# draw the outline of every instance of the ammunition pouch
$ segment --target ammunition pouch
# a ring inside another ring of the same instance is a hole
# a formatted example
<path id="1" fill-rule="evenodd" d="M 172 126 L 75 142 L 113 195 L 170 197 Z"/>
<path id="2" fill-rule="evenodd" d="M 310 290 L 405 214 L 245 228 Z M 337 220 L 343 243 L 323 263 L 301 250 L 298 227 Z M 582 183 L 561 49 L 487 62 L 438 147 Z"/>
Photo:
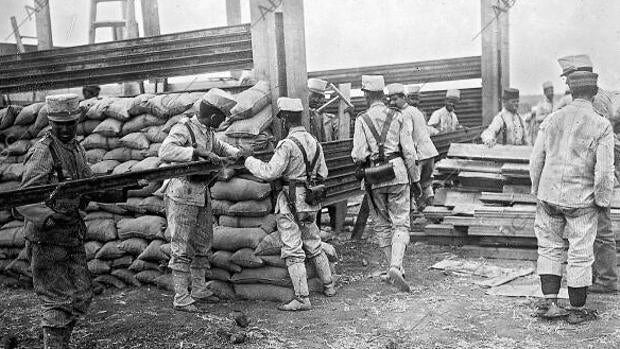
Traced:
<path id="1" fill-rule="evenodd" d="M 388 162 L 383 164 L 375 166 L 367 167 L 364 171 L 364 178 L 367 183 L 374 185 L 382 183 L 387 182 L 396 178 L 395 172 L 392 163 Z"/>
<path id="2" fill-rule="evenodd" d="M 305 202 L 310 205 L 314 206 L 319 204 L 325 200 L 327 192 L 325 185 L 321 184 L 316 185 L 306 184 L 306 193 Z"/>

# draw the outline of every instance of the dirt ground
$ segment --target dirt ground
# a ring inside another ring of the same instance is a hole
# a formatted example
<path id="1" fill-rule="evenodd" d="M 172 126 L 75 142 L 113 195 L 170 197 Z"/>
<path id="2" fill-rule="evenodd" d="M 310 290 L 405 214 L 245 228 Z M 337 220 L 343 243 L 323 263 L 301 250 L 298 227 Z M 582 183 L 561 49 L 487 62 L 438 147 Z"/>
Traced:
<path id="1" fill-rule="evenodd" d="M 408 250 L 405 266 L 412 286 L 412 294 L 403 294 L 381 282 L 377 275 L 382 268 L 380 250 L 368 241 L 352 242 L 344 238 L 334 242 L 341 256 L 337 269 L 340 275 L 338 296 L 328 299 L 320 295 L 312 295 L 313 311 L 300 313 L 277 312 L 275 303 L 241 301 L 212 305 L 208 314 L 188 314 L 171 311 L 171 292 L 148 288 L 119 291 L 109 290 L 96 297 L 88 315 L 77 327 L 72 340 L 73 348 L 387 348 L 620 348 L 620 305 L 617 296 L 590 295 L 588 301 L 590 306 L 599 311 L 599 320 L 576 326 L 568 325 L 564 321 L 550 322 L 533 318 L 533 299 L 486 296 L 483 288 L 474 284 L 475 277 L 456 275 L 428 269 L 432 264 L 459 252 L 458 248 L 429 246 L 417 243 Z M 0 335 L 12 334 L 19 339 L 19 349 L 40 347 L 37 301 L 32 290 L 0 288 Z M 233 319 L 237 312 L 246 313 L 252 324 L 246 329 L 237 328 Z M 246 341 L 241 344 L 232 344 L 225 332 L 246 334 Z M 515 262 L 491 261 L 516 266 Z"/>

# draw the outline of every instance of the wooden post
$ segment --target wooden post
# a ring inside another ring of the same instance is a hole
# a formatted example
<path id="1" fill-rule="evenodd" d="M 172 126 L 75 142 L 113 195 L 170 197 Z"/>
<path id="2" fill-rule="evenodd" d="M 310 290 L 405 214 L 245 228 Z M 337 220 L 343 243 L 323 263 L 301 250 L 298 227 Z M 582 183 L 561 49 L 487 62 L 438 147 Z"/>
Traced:
<path id="1" fill-rule="evenodd" d="M 227 25 L 229 26 L 241 24 L 241 7 L 240 0 L 226 0 L 226 7 Z"/>
<path id="2" fill-rule="evenodd" d="M 361 239 L 365 230 L 367 223 L 369 215 L 369 199 L 368 194 L 365 194 L 363 199 L 361 203 L 360 209 L 352 232 L 351 239 L 357 240 Z"/>
<path id="3" fill-rule="evenodd" d="M 495 115 L 501 108 L 501 95 L 503 87 L 509 87 L 509 71 L 508 10 L 502 7 L 503 2 L 499 0 L 481 0 L 481 25 L 482 31 L 481 35 L 482 49 L 481 63 L 482 73 L 482 94 L 483 112 L 482 121 L 483 125 L 489 125 Z"/>
<path id="4" fill-rule="evenodd" d="M 135 4 L 135 0 L 126 0 L 126 36 L 122 39 L 133 39 L 139 37 L 139 31 L 138 24 L 136 20 Z"/>
<path id="5" fill-rule="evenodd" d="M 341 98 L 338 108 L 339 128 L 339 135 L 338 139 L 348 139 L 352 137 L 350 134 L 350 127 L 351 117 L 349 113 L 344 111 L 349 107 Z M 344 96 L 350 100 L 351 90 L 351 83 L 338 84 L 338 88 Z"/>
<path id="6" fill-rule="evenodd" d="M 96 21 L 97 7 L 97 2 L 91 0 L 90 2 L 89 15 L 90 20 L 89 21 L 89 44 L 93 44 L 95 43 L 96 35 L 96 29 L 94 25 Z"/>
<path id="7" fill-rule="evenodd" d="M 10 20 L 13 31 L 16 41 L 16 46 L 19 54 L 25 52 L 25 50 L 24 46 L 22 42 L 22 38 L 20 33 L 18 24 L 15 16 L 11 16 Z"/>
<path id="8" fill-rule="evenodd" d="M 51 25 L 50 11 L 49 4 L 49 0 L 37 0 L 35 3 L 38 10 L 35 15 L 37 37 L 38 41 L 37 46 L 37 50 L 48 50 L 53 48 Z"/>
<path id="9" fill-rule="evenodd" d="M 307 75 L 304 13 L 303 0 L 284 0 L 282 3 L 284 27 L 285 39 L 285 57 L 287 73 L 287 84 L 288 96 L 294 98 L 300 98 L 304 107 L 304 111 L 302 115 L 302 121 L 307 130 L 310 130 L 310 126 L 308 108 L 308 99 L 309 91 L 307 85 Z"/>
<path id="10" fill-rule="evenodd" d="M 141 0 L 141 5 L 143 21 L 143 36 L 156 36 L 160 35 L 160 24 L 158 8 L 158 0 Z"/>

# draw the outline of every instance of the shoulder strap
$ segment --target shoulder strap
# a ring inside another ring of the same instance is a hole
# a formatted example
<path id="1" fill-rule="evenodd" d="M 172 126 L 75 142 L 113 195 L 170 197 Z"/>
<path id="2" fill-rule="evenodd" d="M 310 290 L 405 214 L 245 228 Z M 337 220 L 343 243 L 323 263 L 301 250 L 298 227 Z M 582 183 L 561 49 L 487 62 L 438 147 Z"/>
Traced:
<path id="1" fill-rule="evenodd" d="M 52 141 L 48 146 L 53 163 L 53 166 L 58 178 L 58 181 L 61 182 L 65 179 L 61 163 L 59 159 L 59 158 Z"/>
<path id="2" fill-rule="evenodd" d="M 190 135 L 191 141 L 192 144 L 191 144 L 193 148 L 197 148 L 197 145 L 195 135 L 190 125 L 186 122 L 184 124 L 188 131 Z"/>
<path id="3" fill-rule="evenodd" d="M 504 145 L 507 144 L 507 123 L 504 117 L 504 116 L 503 112 L 500 112 L 500 118 L 501 118 L 503 123 L 503 127 L 501 131 L 502 133 L 503 143 Z"/>
<path id="4" fill-rule="evenodd" d="M 304 159 L 307 181 L 310 182 L 312 178 L 312 173 L 317 162 L 320 149 L 318 142 L 317 141 L 315 155 L 311 164 L 308 160 L 307 152 L 301 143 L 297 138 L 291 136 L 289 139 L 293 141 L 300 150 Z"/>
<path id="5" fill-rule="evenodd" d="M 388 109 L 386 119 L 383 124 L 380 136 L 368 114 L 363 114 L 362 118 L 369 128 L 375 139 L 378 145 L 379 151 L 379 157 L 384 159 L 384 143 L 391 124 L 393 120 L 395 113 L 394 109 Z"/>

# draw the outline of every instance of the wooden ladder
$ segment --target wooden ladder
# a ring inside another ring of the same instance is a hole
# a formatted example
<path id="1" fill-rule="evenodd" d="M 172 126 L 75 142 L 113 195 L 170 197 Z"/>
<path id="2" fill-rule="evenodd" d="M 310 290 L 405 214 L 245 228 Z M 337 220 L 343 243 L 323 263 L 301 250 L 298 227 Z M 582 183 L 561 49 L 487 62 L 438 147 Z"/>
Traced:
<path id="1" fill-rule="evenodd" d="M 135 0 L 91 0 L 90 9 L 89 42 L 89 44 L 94 44 L 96 39 L 96 30 L 99 28 L 112 28 L 113 41 L 134 38 L 138 38 L 138 25 L 135 18 Z M 122 19 L 120 20 L 97 21 L 97 16 L 98 4 L 104 2 L 119 2 L 121 6 Z"/>

